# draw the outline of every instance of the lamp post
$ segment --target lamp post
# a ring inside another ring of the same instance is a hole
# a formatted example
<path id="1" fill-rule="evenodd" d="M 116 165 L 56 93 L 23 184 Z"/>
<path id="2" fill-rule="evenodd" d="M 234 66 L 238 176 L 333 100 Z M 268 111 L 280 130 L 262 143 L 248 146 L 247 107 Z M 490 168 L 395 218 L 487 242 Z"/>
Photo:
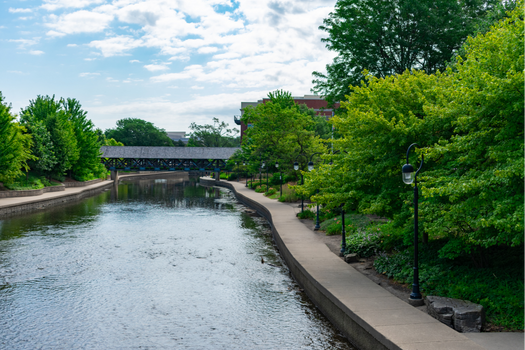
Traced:
<path id="1" fill-rule="evenodd" d="M 301 196 L 301 213 L 305 212 L 304 211 L 304 198 L 305 197 Z M 296 159 L 296 161 L 294 163 L 294 170 L 298 171 L 299 169 L 299 164 Z M 301 185 L 305 184 L 304 183 L 304 178 L 302 172 L 301 174 Z"/>
<path id="2" fill-rule="evenodd" d="M 340 207 L 341 207 L 342 219 L 342 242 L 341 247 L 340 256 L 344 256 L 344 254 L 346 250 L 346 240 L 345 221 L 345 217 L 344 204 L 341 204 Z"/>
<path id="3" fill-rule="evenodd" d="M 409 155 L 410 149 L 414 146 L 420 146 L 416 143 L 411 144 L 407 150 L 406 163 L 402 168 L 402 179 L 405 184 L 410 184 L 414 183 L 414 254 L 414 266 L 413 268 L 414 272 L 412 290 L 409 299 L 409 303 L 412 305 L 423 305 L 423 300 L 419 288 L 418 254 L 418 198 L 417 175 L 423 166 L 424 158 L 422 154 L 421 163 L 418 169 L 414 173 L 414 167 L 409 162 Z"/>
<path id="4" fill-rule="evenodd" d="M 246 163 L 247 162 L 243 161 L 243 166 L 245 171 L 246 181 L 245 187 L 248 187 L 248 173 L 246 171 Z"/>
<path id="5" fill-rule="evenodd" d="M 279 172 L 280 178 L 280 197 L 282 197 L 282 171 Z M 279 169 L 279 165 L 278 161 L 276 161 L 275 166 L 276 169 Z"/>
<path id="6" fill-rule="evenodd" d="M 318 230 L 320 229 L 319 210 L 319 205 L 317 201 L 316 206 L 316 223 L 314 229 L 314 230 Z M 321 154 L 321 152 L 317 152 L 313 154 L 312 155 L 308 164 L 308 171 L 310 171 L 310 172 L 314 170 L 314 164 L 312 160 L 313 160 L 314 155 L 319 154 Z M 320 193 L 319 192 L 319 189 L 316 189 L 316 194 Z"/>

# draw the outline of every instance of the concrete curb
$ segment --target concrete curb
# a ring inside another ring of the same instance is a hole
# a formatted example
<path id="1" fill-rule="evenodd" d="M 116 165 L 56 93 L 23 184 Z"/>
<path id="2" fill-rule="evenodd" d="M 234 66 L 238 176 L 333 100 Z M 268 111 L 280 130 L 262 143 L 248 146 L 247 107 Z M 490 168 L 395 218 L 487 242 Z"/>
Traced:
<path id="1" fill-rule="evenodd" d="M 241 202 L 254 209 L 270 222 L 276 245 L 295 279 L 302 287 L 309 297 L 330 321 L 359 349 L 381 349 L 434 350 L 440 349 L 455 350 L 481 350 L 486 348 L 480 345 L 399 299 L 361 274 L 330 251 L 326 245 L 319 240 L 317 236 L 295 217 L 295 211 L 289 206 L 267 198 L 246 188 L 243 183 L 229 182 L 200 178 L 200 183 L 205 186 L 219 186 L 229 188 Z"/>

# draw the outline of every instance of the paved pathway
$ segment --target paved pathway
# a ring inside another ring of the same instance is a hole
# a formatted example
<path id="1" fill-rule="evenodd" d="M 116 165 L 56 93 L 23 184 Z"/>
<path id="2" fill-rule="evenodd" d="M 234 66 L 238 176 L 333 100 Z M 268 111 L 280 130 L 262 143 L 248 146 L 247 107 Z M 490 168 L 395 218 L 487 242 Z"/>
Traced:
<path id="1" fill-rule="evenodd" d="M 459 333 L 406 303 L 376 284 L 332 253 L 317 235 L 296 218 L 297 209 L 266 197 L 249 189 L 241 182 L 227 182 L 241 195 L 264 206 L 270 213 L 274 228 L 295 260 L 324 290 L 338 301 L 340 310 L 328 312 L 350 312 L 352 319 L 389 349 L 406 349 L 481 350 L 524 350 L 524 333 Z"/>

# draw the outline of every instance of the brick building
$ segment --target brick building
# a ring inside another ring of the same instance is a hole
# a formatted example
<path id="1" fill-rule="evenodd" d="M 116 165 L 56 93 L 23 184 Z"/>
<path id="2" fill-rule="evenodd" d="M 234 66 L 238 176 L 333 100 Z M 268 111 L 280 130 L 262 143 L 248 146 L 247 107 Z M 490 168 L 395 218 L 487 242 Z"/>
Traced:
<path id="1" fill-rule="evenodd" d="M 314 109 L 317 115 L 321 115 L 326 117 L 328 120 L 332 115 L 333 108 L 328 108 L 328 104 L 321 96 L 315 95 L 306 95 L 303 97 L 293 97 L 294 102 L 297 104 L 305 104 L 309 108 Z M 251 106 L 255 107 L 260 104 L 271 100 L 268 98 L 264 98 L 255 102 L 241 102 L 241 116 L 234 116 L 235 123 L 241 126 L 241 142 L 247 128 L 252 126 L 250 125 L 246 125 L 240 120 L 243 114 L 246 107 Z M 339 109 L 339 103 L 336 103 L 334 107 Z"/>

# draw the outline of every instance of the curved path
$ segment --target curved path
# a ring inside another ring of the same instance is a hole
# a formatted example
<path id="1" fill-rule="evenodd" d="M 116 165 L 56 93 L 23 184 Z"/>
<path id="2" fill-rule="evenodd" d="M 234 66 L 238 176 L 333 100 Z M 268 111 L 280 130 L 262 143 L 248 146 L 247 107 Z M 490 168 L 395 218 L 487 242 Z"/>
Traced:
<path id="1" fill-rule="evenodd" d="M 296 218 L 295 208 L 268 198 L 247 188 L 243 182 L 227 182 L 201 178 L 201 184 L 226 187 L 232 190 L 240 201 L 256 210 L 270 222 L 276 243 L 292 274 L 318 308 L 360 349 L 452 350 L 515 349 L 523 349 L 524 333 L 478 333 L 462 334 L 441 323 L 427 314 L 416 309 L 379 286 L 335 255 L 318 236 Z"/>

